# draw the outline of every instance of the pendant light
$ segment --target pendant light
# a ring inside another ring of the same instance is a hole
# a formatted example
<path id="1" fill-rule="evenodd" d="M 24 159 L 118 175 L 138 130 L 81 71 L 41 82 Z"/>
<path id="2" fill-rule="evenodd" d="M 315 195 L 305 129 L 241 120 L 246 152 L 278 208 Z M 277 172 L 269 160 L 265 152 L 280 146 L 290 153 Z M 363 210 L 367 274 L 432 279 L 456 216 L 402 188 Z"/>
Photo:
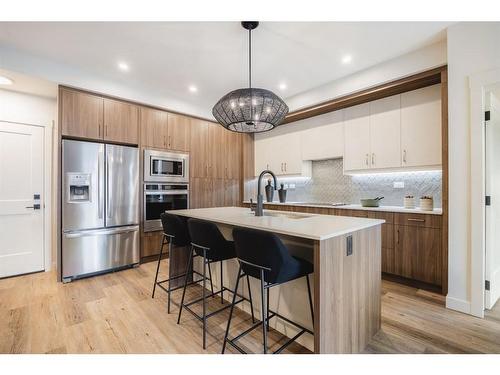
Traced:
<path id="1" fill-rule="evenodd" d="M 230 92 L 221 98 L 213 107 L 212 112 L 216 120 L 225 128 L 232 131 L 244 133 L 254 133 L 267 131 L 272 129 L 277 126 L 282 122 L 289 110 L 284 101 L 272 92 L 265 89 L 252 87 L 251 46 L 251 32 L 260 24 L 256 21 L 245 21 L 241 23 L 243 28 L 249 31 L 249 87 L 235 90 Z"/>

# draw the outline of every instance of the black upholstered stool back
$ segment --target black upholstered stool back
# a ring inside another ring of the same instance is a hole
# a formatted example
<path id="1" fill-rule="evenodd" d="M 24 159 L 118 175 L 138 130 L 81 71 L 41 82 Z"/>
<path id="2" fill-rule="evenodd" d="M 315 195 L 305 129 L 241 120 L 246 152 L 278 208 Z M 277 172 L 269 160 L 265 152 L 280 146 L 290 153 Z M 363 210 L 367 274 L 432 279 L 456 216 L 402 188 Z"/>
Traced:
<path id="1" fill-rule="evenodd" d="M 192 244 L 197 245 L 194 249 L 197 255 L 203 256 L 203 250 L 199 248 L 199 246 L 210 249 L 207 252 L 207 258 L 211 260 L 216 260 L 222 257 L 227 258 L 230 252 L 234 257 L 234 246 L 232 242 L 226 240 L 216 225 L 211 222 L 191 218 L 188 221 L 188 228 Z"/>
<path id="2" fill-rule="evenodd" d="M 190 244 L 190 239 L 187 226 L 186 219 L 183 217 L 168 213 L 164 212 L 160 216 L 164 233 L 168 236 L 172 236 L 172 244 L 179 246 L 186 246 Z"/>
<path id="3" fill-rule="evenodd" d="M 259 267 L 263 267 L 269 269 L 264 272 L 264 278 L 267 283 L 273 284 L 283 282 L 289 279 L 288 275 L 289 265 L 295 268 L 297 261 L 290 255 L 288 250 L 279 237 L 272 233 L 257 230 L 240 228 L 234 228 L 233 233 L 233 238 L 235 242 L 236 253 L 238 258 L 243 261 L 241 265 L 244 272 L 249 275 L 256 278 L 260 278 L 260 269 L 247 264 L 245 262 L 250 263 Z"/>

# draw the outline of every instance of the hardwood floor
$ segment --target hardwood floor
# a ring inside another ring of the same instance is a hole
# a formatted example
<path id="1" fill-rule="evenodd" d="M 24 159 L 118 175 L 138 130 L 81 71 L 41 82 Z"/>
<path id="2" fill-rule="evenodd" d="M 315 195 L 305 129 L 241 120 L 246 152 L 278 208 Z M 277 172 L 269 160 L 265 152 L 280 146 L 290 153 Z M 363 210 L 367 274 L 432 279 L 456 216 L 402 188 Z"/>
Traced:
<path id="1" fill-rule="evenodd" d="M 0 280 L 0 353 L 220 353 L 228 311 L 210 318 L 206 352 L 201 349 L 201 325 L 190 313 L 183 312 L 181 324 L 176 324 L 178 308 L 172 304 L 172 314 L 166 314 L 166 294 L 158 289 L 154 300 L 150 296 L 155 269 L 153 261 L 133 269 L 86 279 L 67 284 L 57 283 L 55 273 L 41 273 Z M 444 309 L 444 296 L 389 282 L 383 281 L 382 302 L 382 328 L 366 349 L 366 353 L 500 353 L 500 304 L 486 314 L 485 320 Z M 250 316 L 236 309 L 233 329 L 240 332 L 251 324 Z M 242 341 L 249 351 L 260 352 L 260 330 Z M 275 331 L 270 331 L 271 350 L 285 342 L 285 338 Z M 286 353 L 308 353 L 306 349 L 294 343 Z M 200 289 L 195 287 L 188 290 L 187 299 L 200 295 Z M 173 301 L 179 301 L 181 290 L 173 292 Z M 211 303 L 214 309 L 220 302 L 215 298 Z M 163 270 L 167 269 L 166 259 L 162 265 Z"/>

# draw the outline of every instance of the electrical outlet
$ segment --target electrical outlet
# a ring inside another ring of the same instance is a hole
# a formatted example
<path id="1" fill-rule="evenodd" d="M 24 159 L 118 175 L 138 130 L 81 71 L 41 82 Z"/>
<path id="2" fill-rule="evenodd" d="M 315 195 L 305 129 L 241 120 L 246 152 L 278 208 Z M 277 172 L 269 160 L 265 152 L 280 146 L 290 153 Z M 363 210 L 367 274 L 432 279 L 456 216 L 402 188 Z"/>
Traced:
<path id="1" fill-rule="evenodd" d="M 346 237 L 346 255 L 348 256 L 352 255 L 353 251 L 353 240 L 352 235 L 350 235 Z"/>
<path id="2" fill-rule="evenodd" d="M 395 181 L 393 184 L 393 188 L 398 189 L 403 189 L 404 187 L 404 182 L 402 181 Z"/>

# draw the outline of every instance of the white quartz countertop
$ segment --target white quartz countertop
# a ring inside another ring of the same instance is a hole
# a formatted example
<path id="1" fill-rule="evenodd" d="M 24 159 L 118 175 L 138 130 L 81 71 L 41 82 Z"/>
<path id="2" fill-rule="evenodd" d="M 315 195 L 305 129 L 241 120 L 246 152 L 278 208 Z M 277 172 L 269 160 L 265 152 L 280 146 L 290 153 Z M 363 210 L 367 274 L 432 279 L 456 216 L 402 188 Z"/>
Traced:
<path id="1" fill-rule="evenodd" d="M 384 220 L 361 218 L 326 215 L 298 213 L 270 210 L 264 210 L 265 215 L 258 217 L 248 208 L 238 207 L 219 207 L 215 208 L 209 208 L 176 210 L 168 211 L 173 214 L 205 220 L 217 223 L 262 230 L 280 234 L 316 240 L 323 240 L 383 224 Z M 266 216 L 266 214 L 273 216 Z"/>
<path id="2" fill-rule="evenodd" d="M 431 211 L 421 210 L 420 208 L 408 209 L 401 206 L 384 206 L 384 205 L 377 207 L 363 207 L 358 204 L 354 204 L 338 205 L 318 203 L 313 203 L 295 202 L 291 201 L 285 203 L 275 202 L 269 203 L 264 201 L 264 205 L 270 205 L 296 206 L 313 207 L 325 208 L 348 209 L 355 210 L 378 211 L 386 212 L 409 213 L 425 214 L 438 215 L 442 215 L 442 208 L 436 208 Z M 251 201 L 244 201 L 244 203 L 249 204 Z"/>

